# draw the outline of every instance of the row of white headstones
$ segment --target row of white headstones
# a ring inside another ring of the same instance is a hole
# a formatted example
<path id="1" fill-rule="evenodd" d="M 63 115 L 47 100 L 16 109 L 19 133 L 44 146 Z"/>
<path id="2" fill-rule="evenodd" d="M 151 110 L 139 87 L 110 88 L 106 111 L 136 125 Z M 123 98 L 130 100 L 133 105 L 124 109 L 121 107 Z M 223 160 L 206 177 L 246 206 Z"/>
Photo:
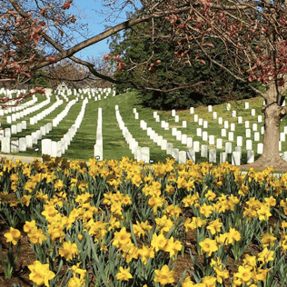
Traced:
<path id="1" fill-rule="evenodd" d="M 218 117 L 218 125 L 225 125 L 221 130 L 221 136 L 226 138 L 228 127 L 231 131 L 228 134 L 228 142 L 225 143 L 225 152 L 220 152 L 220 162 L 225 162 L 228 154 L 231 154 L 232 164 L 239 165 L 242 157 L 242 153 L 241 151 L 243 144 L 243 140 L 247 138 L 245 142 L 247 154 L 247 163 L 251 163 L 254 162 L 254 152 L 252 149 L 252 140 L 248 139 L 251 135 L 250 122 L 246 120 L 244 124 L 245 128 L 245 137 L 239 135 L 236 139 L 236 146 L 233 152 L 232 149 L 232 142 L 234 139 L 235 124 L 232 122 L 229 126 L 229 121 L 223 121 L 223 117 Z M 172 135 L 183 144 L 187 144 L 187 148 L 193 148 L 188 153 L 188 158 L 192 158 L 195 162 L 195 153 L 200 152 L 200 157 L 208 157 L 208 145 L 215 146 L 215 135 L 208 135 L 208 131 L 203 131 L 202 128 L 196 128 L 196 136 L 202 137 L 202 141 L 207 141 L 209 145 L 203 144 L 201 146 L 199 141 L 192 142 L 192 138 L 189 138 L 180 131 L 175 128 L 172 128 Z M 252 123 L 252 130 L 254 133 L 254 141 L 257 142 L 257 154 L 263 154 L 263 144 L 259 142 L 260 140 L 260 133 L 256 131 L 258 130 L 257 123 Z M 209 162 L 216 162 L 216 150 L 217 149 L 223 149 L 223 139 L 217 137 L 216 142 L 216 148 L 209 150 Z M 208 126 L 208 121 L 204 121 L 198 117 L 198 115 L 194 113 L 194 108 L 190 107 L 190 114 L 194 114 L 194 122 L 206 129 Z M 284 131 L 280 133 L 279 150 L 281 151 L 282 142 L 285 142 L 285 137 L 287 132 L 287 128 L 285 125 Z M 238 124 L 243 124 L 243 117 L 235 115 L 238 113 L 235 110 L 231 112 L 233 118 L 237 117 Z M 172 113 L 175 122 L 179 122 L 179 117 L 174 109 Z M 168 123 L 161 121 L 161 128 L 169 129 Z M 157 122 L 160 122 L 160 118 L 155 111 L 154 113 L 154 117 Z M 286 151 L 280 154 L 287 161 L 287 153 Z M 251 109 L 251 115 L 255 117 L 256 113 L 255 109 Z M 182 121 L 182 129 L 187 127 L 186 121 Z M 217 119 L 217 112 L 213 112 L 212 115 L 213 119 Z M 262 122 L 262 117 L 260 114 L 257 119 L 258 123 Z M 245 101 L 245 109 L 249 110 L 249 103 Z M 227 103 L 226 109 L 230 111 L 231 106 Z M 208 111 L 212 113 L 212 106 L 208 106 Z M 264 134 L 264 127 L 261 127 L 261 134 Z M 188 143 L 186 139 L 190 139 Z"/>
<path id="2" fill-rule="evenodd" d="M 123 137 L 124 137 L 135 160 L 142 161 L 146 163 L 150 163 L 150 147 L 141 147 L 138 142 L 133 136 L 132 134 L 125 125 L 125 124 L 120 113 L 119 107 L 117 104 L 115 107 L 116 118 L 120 129 L 121 129 Z M 147 126 L 147 122 L 141 119 L 140 123 L 140 127 L 142 130 L 146 130 L 147 134 L 154 143 L 161 147 L 161 150 L 165 150 L 167 154 L 172 156 L 181 164 L 185 163 L 187 158 L 186 151 L 179 151 L 179 149 L 173 147 L 173 143 L 168 143 L 166 139 L 156 133 L 152 128 Z M 136 119 L 139 119 L 139 115 L 136 109 L 134 107 L 133 111 Z M 96 158 L 101 158 L 99 155 L 99 149 L 97 149 L 94 154 Z"/>
<path id="3" fill-rule="evenodd" d="M 181 163 L 185 163 L 186 159 L 191 158 L 195 161 L 195 153 L 201 151 L 201 157 L 208 157 L 208 145 L 200 145 L 200 142 L 194 140 L 175 128 L 172 128 L 172 135 L 183 144 L 186 144 L 188 151 L 180 151 L 176 149 L 161 136 L 156 133 L 149 127 L 145 121 L 141 120 L 140 127 L 147 131 L 147 135 L 164 150 L 166 150 L 167 154 L 172 156 Z M 30 147 L 45 135 L 51 131 L 53 127 L 57 126 L 62 119 L 67 115 L 70 108 L 78 99 L 70 102 L 65 109 L 53 120 L 53 124 L 49 123 L 42 127 L 34 133 L 23 138 L 9 142 L 11 134 L 19 132 L 26 128 L 26 122 L 22 120 L 22 124 L 12 125 L 10 130 L 5 131 L 5 140 L 3 135 L 1 148 L 3 152 L 10 152 L 25 151 L 27 147 Z M 49 154 L 53 156 L 60 156 L 64 153 L 71 141 L 80 123 L 78 120 L 75 124 L 76 128 L 72 127 L 62 139 L 57 143 L 47 139 L 43 143 L 42 153 Z M 130 147 L 135 159 L 149 162 L 149 147 L 139 147 L 137 142 L 131 135 L 125 126 L 119 113 L 118 107 L 116 105 L 116 114 L 119 125 L 122 130 L 124 136 Z M 13 122 L 26 115 L 50 103 L 50 98 L 48 95 L 48 99 L 40 104 L 31 108 L 27 108 L 31 105 L 35 103 L 35 98 L 31 101 L 22 106 L 6 109 L 5 114 L 13 111 L 17 111 L 17 113 L 7 117 L 7 122 Z M 237 145 L 232 152 L 232 142 L 225 142 L 225 152 L 220 154 L 220 162 L 224 162 L 227 158 L 227 154 L 232 153 L 232 160 L 234 164 L 240 164 L 241 150 L 243 139 L 242 137 L 237 137 Z M 102 116 L 102 110 L 99 108 L 97 131 L 97 135 L 94 153 L 99 159 L 103 158 Z M 42 119 L 58 106 L 62 100 L 57 97 L 56 103 L 47 109 L 35 116 L 30 118 L 30 124 L 33 125 Z M 197 135 L 202 137 L 203 142 L 209 140 L 209 145 L 214 145 L 215 141 L 215 136 L 211 135 L 197 127 Z M 248 162 L 254 161 L 254 153 L 252 150 L 252 141 L 247 139 L 246 144 Z M 208 128 L 208 121 L 204 121 L 194 114 L 194 108 L 190 108 L 190 113 L 194 115 L 194 121 L 204 128 Z M 224 129 L 220 130 L 223 137 L 224 137 L 229 126 L 228 122 L 219 117 L 218 124 L 224 124 Z M 209 152 L 209 161 L 216 162 L 216 149 L 211 149 Z M 69 101 L 68 96 L 72 94 L 68 89 L 68 93 L 60 92 L 59 95 L 63 96 L 66 101 Z M 169 122 L 161 121 L 161 127 L 168 131 L 169 128 Z M 216 138 L 216 148 L 222 149 L 222 139 Z M 179 122 L 179 117 L 174 109 L 171 116 L 175 117 L 175 122 Z M 287 132 L 287 127 L 284 127 L 284 132 L 280 134 L 280 139 L 285 140 L 285 132 Z M 245 120 L 246 136 L 248 138 L 249 122 Z M 258 143 L 257 153 L 262 153 L 262 144 Z M 153 116 L 158 123 L 161 120 L 155 111 Z M 229 140 L 233 142 L 232 132 L 228 132 Z M 134 108 L 135 119 L 139 118 L 138 112 Z M 230 124 L 231 131 L 235 131 L 235 124 Z M 184 120 L 182 124 L 183 129 L 188 125 Z M 245 109 L 249 109 L 249 103 L 245 102 Z M 217 113 L 213 112 L 213 119 L 217 119 Z M 238 124 L 242 123 L 242 117 L 238 117 Z M 256 124 L 252 124 L 253 132 L 257 128 Z M 93 92 L 92 95 L 88 95 L 89 98 L 94 97 L 98 100 Z M 232 111 L 232 117 L 236 117 L 236 111 Z M 212 112 L 212 106 L 208 106 L 208 111 Z M 258 122 L 262 121 L 262 116 L 258 116 Z M 76 96 L 83 98 L 83 96 L 76 92 Z M 255 116 L 254 108 L 250 113 Z M 256 131 L 253 136 L 256 142 Z M 227 104 L 227 111 L 231 107 Z M 24 111 L 19 112 L 19 110 L 26 108 Z"/>
<path id="4" fill-rule="evenodd" d="M 190 137 L 173 127 L 171 130 L 174 137 L 184 145 L 187 147 L 188 151 L 180 151 L 165 139 L 151 128 L 147 126 L 147 124 L 144 120 L 140 120 L 140 128 L 147 131 L 147 134 L 153 142 L 160 146 L 162 150 L 166 150 L 167 155 L 171 155 L 180 163 L 185 163 L 187 159 L 192 159 L 195 163 L 196 159 L 196 153 L 199 152 L 201 157 L 209 157 L 209 162 L 216 163 L 216 157 L 217 149 L 223 149 L 223 139 L 219 138 L 216 139 L 216 149 L 210 149 L 208 155 L 208 145 L 202 144 L 201 146 L 199 141 L 193 141 L 193 137 Z M 126 126 L 120 114 L 118 104 L 115 107 L 116 116 L 118 124 L 126 141 L 127 142 L 135 160 L 149 162 L 150 160 L 150 152 L 149 147 L 140 147 L 138 143 Z M 243 138 L 242 136 L 237 136 L 237 145 L 233 151 L 231 142 L 225 142 L 225 152 L 220 152 L 220 163 L 224 162 L 228 159 L 228 154 L 231 154 L 231 163 L 235 165 L 240 165 L 242 152 Z M 102 128 L 102 112 L 100 107 L 98 115 L 98 128 L 101 132 L 97 132 L 97 138 L 94 153 L 95 157 L 99 159 L 103 159 Z M 197 128 L 197 136 L 202 136 L 202 140 L 205 141 L 209 140 L 209 145 L 215 145 L 215 135 L 210 135 L 205 131 L 201 132 L 201 128 Z M 252 163 L 254 160 L 254 152 L 252 149 L 252 140 L 246 140 L 247 158 L 247 163 Z M 224 129 L 222 129 L 225 133 L 220 133 L 224 136 L 226 136 L 226 130 L 230 127 L 228 121 L 223 121 L 221 116 L 218 120 L 218 124 L 224 124 Z M 208 127 L 208 121 L 204 121 L 195 114 L 194 117 L 194 121 L 206 128 Z M 169 123 L 161 120 L 161 127 L 169 131 Z M 263 144 L 258 142 L 257 149 L 257 153 L 260 154 L 263 150 Z M 174 109 L 171 116 L 175 117 L 175 122 L 179 122 L 179 117 Z M 160 122 L 160 116 L 154 111 L 153 116 L 157 122 Z M 137 120 L 139 119 L 139 115 L 136 109 L 134 107 L 133 112 Z M 236 131 L 235 130 L 235 124 L 231 123 L 230 126 L 231 131 Z M 187 127 L 187 122 L 183 120 L 182 125 L 183 129 Z M 229 135 L 229 141 L 233 141 L 234 139 L 232 132 Z M 213 119 L 217 119 L 217 113 L 213 111 Z M 238 123 L 242 125 L 242 117 L 238 117 Z M 245 127 L 249 129 L 249 121 L 245 121 Z M 249 103 L 245 102 L 245 109 L 249 109 Z M 253 131 L 257 130 L 257 124 L 253 124 Z M 212 113 L 212 106 L 208 106 L 208 111 Z M 190 108 L 190 113 L 194 115 L 194 108 Z M 255 110 L 251 109 L 251 115 L 255 116 Z M 258 122 L 262 122 L 262 116 L 258 116 Z M 236 111 L 232 112 L 233 117 L 236 117 Z M 257 133 L 255 131 L 254 135 L 255 141 Z M 282 134 L 286 135 L 282 132 L 280 138 L 283 138 Z M 226 109 L 230 109 L 229 104 Z M 248 138 L 248 129 L 246 129 L 247 133 Z"/>
<path id="5" fill-rule="evenodd" d="M 69 100 L 68 96 L 72 95 L 71 90 L 67 90 L 66 92 L 60 91 L 56 97 L 56 103 L 29 119 L 30 125 L 34 125 L 43 119 L 63 103 L 63 100 L 59 99 L 59 95 L 63 97 L 68 103 L 63 111 L 56 116 L 51 123 L 47 123 L 38 130 L 25 137 L 22 137 L 18 139 L 12 139 L 11 136 L 20 132 L 23 130 L 27 129 L 27 122 L 23 121 L 3 130 L 0 131 L 1 147 L 1 152 L 5 153 L 25 151 L 30 148 L 45 136 L 52 130 L 52 127 L 57 127 L 67 114 L 72 106 L 79 101 L 79 98 L 84 99 L 82 108 L 75 122 L 59 142 L 54 142 L 49 139 L 43 139 L 42 144 L 42 154 L 47 154 L 53 156 L 62 156 L 67 149 L 82 121 L 88 99 L 76 91 L 76 99 L 72 100 Z M 49 104 L 51 100 L 50 98 L 51 94 L 49 90 L 46 90 L 46 95 L 47 99 L 39 104 L 29 108 L 32 105 L 36 103 L 37 97 L 34 96 L 32 100 L 16 107 L 9 107 L 4 110 L 0 110 L 5 114 L 13 113 L 7 116 L 7 123 L 11 123 L 20 119 L 44 107 Z M 100 89 L 100 94 L 96 95 L 93 90 L 91 96 L 89 88 L 88 90 L 83 91 L 88 93 L 88 98 L 95 97 L 95 101 L 101 100 L 101 95 L 104 95 L 104 99 L 108 97 L 110 89 Z M 6 95 L 11 95 L 13 94 L 6 91 Z M 10 105 L 14 105 L 14 101 L 11 101 Z M 114 97 L 115 92 L 111 93 Z"/>
<path id="6" fill-rule="evenodd" d="M 70 144 L 77 132 L 81 124 L 85 113 L 87 103 L 88 105 L 88 100 L 86 97 L 83 101 L 81 109 L 74 123 L 59 141 L 53 141 L 50 139 L 43 139 L 42 142 L 42 154 L 46 154 L 51 156 L 54 157 L 61 157 L 65 152 L 68 148 Z"/>

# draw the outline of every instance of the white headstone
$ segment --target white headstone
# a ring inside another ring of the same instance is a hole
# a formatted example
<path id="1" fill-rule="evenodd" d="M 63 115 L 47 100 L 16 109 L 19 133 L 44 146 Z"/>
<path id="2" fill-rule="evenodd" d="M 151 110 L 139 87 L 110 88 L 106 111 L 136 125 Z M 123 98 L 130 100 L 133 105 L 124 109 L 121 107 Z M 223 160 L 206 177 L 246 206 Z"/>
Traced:
<path id="1" fill-rule="evenodd" d="M 167 143 L 167 148 L 166 152 L 169 156 L 170 155 L 172 154 L 173 144 L 171 143 Z"/>
<path id="2" fill-rule="evenodd" d="M 141 150 L 141 155 L 142 161 L 146 162 L 144 163 L 149 163 L 150 159 L 150 151 L 149 147 L 142 147 Z"/>
<path id="3" fill-rule="evenodd" d="M 15 125 L 11 125 L 11 134 L 17 134 L 17 126 Z"/>
<path id="4" fill-rule="evenodd" d="M 16 129 L 17 133 L 23 132 L 22 131 L 22 125 L 23 124 L 19 123 L 16 125 Z"/>
<path id="5" fill-rule="evenodd" d="M 190 114 L 194 114 L 194 107 L 190 107 Z"/>
<path id="6" fill-rule="evenodd" d="M 27 129 L 27 122 L 25 121 L 20 122 L 22 123 L 22 128 L 23 130 Z"/>
<path id="7" fill-rule="evenodd" d="M 200 142 L 198 141 L 194 141 L 193 144 L 193 148 L 195 152 L 199 152 L 200 150 Z"/>
<path id="8" fill-rule="evenodd" d="M 222 137 L 226 137 L 226 129 L 221 129 L 221 135 Z"/>
<path id="9" fill-rule="evenodd" d="M 249 128 L 250 126 L 250 125 L 249 121 L 245 121 L 245 128 Z"/>
<path id="10" fill-rule="evenodd" d="M 208 139 L 208 132 L 207 131 L 203 131 L 202 134 L 202 139 L 203 141 L 207 141 Z"/>
<path id="11" fill-rule="evenodd" d="M 234 151 L 237 152 L 241 153 L 240 154 L 240 158 L 242 158 L 242 147 L 240 146 L 236 146 Z"/>
<path id="12" fill-rule="evenodd" d="M 257 154 L 262 154 L 263 152 L 263 143 L 258 143 L 257 146 Z"/>
<path id="13" fill-rule="evenodd" d="M 223 147 L 223 140 L 221 138 L 217 138 L 216 141 L 216 148 L 218 149 L 222 149 Z"/>
<path id="14" fill-rule="evenodd" d="M 187 128 L 187 122 L 186 121 L 182 121 L 182 128 Z"/>
<path id="15" fill-rule="evenodd" d="M 177 128 L 173 127 L 172 130 L 172 136 L 176 136 L 177 132 Z"/>
<path id="16" fill-rule="evenodd" d="M 32 135 L 32 142 L 33 144 L 37 144 L 38 136 L 37 138 L 37 133 L 36 132 L 32 132 L 31 137 Z"/>
<path id="17" fill-rule="evenodd" d="M 249 129 L 247 129 L 246 128 L 245 133 L 246 138 L 250 138 L 251 136 L 251 130 Z"/>
<path id="18" fill-rule="evenodd" d="M 232 143 L 230 142 L 226 142 L 225 145 L 225 152 L 229 154 L 232 153 Z"/>
<path id="19" fill-rule="evenodd" d="M 11 129 L 9 128 L 5 128 L 4 133 L 5 137 L 11 137 Z"/>
<path id="20" fill-rule="evenodd" d="M 210 135 L 209 138 L 209 145 L 214 145 L 215 143 L 215 136 L 214 135 Z"/>
<path id="21" fill-rule="evenodd" d="M 178 162 L 179 160 L 179 149 L 177 148 L 173 148 L 172 151 L 172 155 L 171 153 L 172 156 L 175 160 L 176 161 Z"/>
<path id="22" fill-rule="evenodd" d="M 176 138 L 176 140 L 181 141 L 182 136 L 182 132 L 181 131 L 177 131 Z"/>
<path id="23" fill-rule="evenodd" d="M 246 140 L 246 150 L 252 150 L 252 140 Z"/>
<path id="24" fill-rule="evenodd" d="M 11 140 L 11 153 L 18 153 L 19 151 L 19 140 Z"/>
<path id="25" fill-rule="evenodd" d="M 187 144 L 187 135 L 186 134 L 182 134 L 181 143 L 185 145 Z"/>
<path id="26" fill-rule="evenodd" d="M 42 139 L 42 134 L 41 130 L 37 130 L 36 132 L 37 138 L 38 140 Z"/>
<path id="27" fill-rule="evenodd" d="M 163 139 L 161 145 L 161 150 L 167 150 L 167 140 Z"/>
<path id="28" fill-rule="evenodd" d="M 229 132 L 228 135 L 228 141 L 234 141 L 234 133 L 233 132 Z"/>
<path id="29" fill-rule="evenodd" d="M 159 146 L 161 146 L 162 145 L 163 137 L 164 136 L 158 136 L 156 144 Z"/>
<path id="30" fill-rule="evenodd" d="M 26 139 L 25 137 L 21 137 L 23 138 L 19 138 L 19 151 L 26 151 L 27 150 Z"/>
<path id="31" fill-rule="evenodd" d="M 26 144 L 27 148 L 32 148 L 33 144 L 32 137 L 31 135 L 28 135 L 24 138 L 26 138 Z"/>
<path id="32" fill-rule="evenodd" d="M 201 145 L 201 157 L 207 158 L 208 154 L 208 146 L 206 145 Z"/>
<path id="33" fill-rule="evenodd" d="M 243 145 L 243 137 L 241 136 L 237 136 L 237 141 L 236 142 L 237 146 L 238 146 L 242 147 Z"/>
<path id="34" fill-rule="evenodd" d="M 212 163 L 216 163 L 216 149 L 211 149 L 209 152 L 209 162 Z"/>
<path id="35" fill-rule="evenodd" d="M 235 151 L 233 152 L 232 153 L 232 165 L 240 165 L 240 152 Z"/>
<path id="36" fill-rule="evenodd" d="M 254 132 L 254 141 L 260 141 L 260 133 L 258 132 Z"/>
<path id="37" fill-rule="evenodd" d="M 186 152 L 187 154 L 187 158 L 188 160 L 192 160 L 194 164 L 196 161 L 196 154 L 194 150 L 190 149 Z"/>
<path id="38" fill-rule="evenodd" d="M 200 137 L 202 136 L 202 129 L 201 128 L 197 128 L 196 131 L 196 135 Z"/>
<path id="39" fill-rule="evenodd" d="M 193 139 L 191 137 L 187 137 L 187 148 L 192 148 L 193 143 Z"/>
<path id="40" fill-rule="evenodd" d="M 220 155 L 220 163 L 223 163 L 227 161 L 227 155 L 229 155 L 225 152 L 221 152 Z"/>
<path id="41" fill-rule="evenodd" d="M 178 163 L 181 164 L 185 164 L 186 162 L 187 156 L 186 155 L 186 151 L 180 151 L 179 154 L 179 158 Z"/>
<path id="42" fill-rule="evenodd" d="M 217 119 L 217 112 L 213 112 L 213 117 L 212 115 L 213 119 Z"/>
<path id="43" fill-rule="evenodd" d="M 253 163 L 254 161 L 254 151 L 252 150 L 247 150 L 247 163 Z"/>
<path id="44" fill-rule="evenodd" d="M 3 137 L 1 140 L 1 152 L 4 153 L 10 153 L 11 148 L 10 145 L 10 137 Z"/>
<path id="45" fill-rule="evenodd" d="M 45 155 L 50 155 L 51 157 L 52 151 L 52 140 L 50 139 L 44 139 L 40 142 L 42 142 L 42 155 L 47 154 Z"/>
<path id="46" fill-rule="evenodd" d="M 139 146 L 137 147 L 136 148 L 135 153 L 135 157 L 138 162 L 142 160 L 141 157 L 141 147 Z"/>
<path id="47" fill-rule="evenodd" d="M 264 126 L 262 126 L 261 129 L 261 133 L 263 136 L 264 132 Z"/>
<path id="48" fill-rule="evenodd" d="M 242 124 L 243 119 L 242 116 L 239 116 L 238 119 L 238 124 Z"/>

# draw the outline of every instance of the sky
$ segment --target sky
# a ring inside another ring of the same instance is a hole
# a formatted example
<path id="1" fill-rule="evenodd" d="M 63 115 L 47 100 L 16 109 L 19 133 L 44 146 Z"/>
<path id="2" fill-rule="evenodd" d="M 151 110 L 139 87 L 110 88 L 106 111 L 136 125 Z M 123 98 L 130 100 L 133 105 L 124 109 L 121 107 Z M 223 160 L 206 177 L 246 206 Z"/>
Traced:
<path id="1" fill-rule="evenodd" d="M 88 23 L 89 31 L 90 31 L 89 35 L 92 36 L 100 33 L 105 30 L 105 25 L 113 26 L 118 24 L 125 20 L 126 20 L 124 12 L 117 17 L 113 17 L 114 20 L 110 22 L 104 22 L 111 14 L 110 12 L 103 15 L 99 13 L 103 8 L 100 0 L 74 0 L 74 5 L 69 11 L 76 16 L 80 14 L 81 20 L 80 18 L 81 23 Z M 109 44 L 107 43 L 107 39 L 106 39 L 92 46 L 87 48 L 80 52 L 75 55 L 85 60 L 90 56 L 96 57 L 101 57 L 109 52 Z M 79 36 L 77 39 L 78 41 L 85 40 Z"/>

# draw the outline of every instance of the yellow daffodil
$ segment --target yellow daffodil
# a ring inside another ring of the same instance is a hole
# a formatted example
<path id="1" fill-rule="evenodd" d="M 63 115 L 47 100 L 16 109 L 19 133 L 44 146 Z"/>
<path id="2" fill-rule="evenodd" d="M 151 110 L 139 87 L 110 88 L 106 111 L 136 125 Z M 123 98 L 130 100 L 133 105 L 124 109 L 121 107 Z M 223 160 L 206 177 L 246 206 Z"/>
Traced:
<path id="1" fill-rule="evenodd" d="M 199 243 L 199 244 L 201 247 L 201 249 L 203 253 L 207 253 L 208 256 L 211 256 L 212 253 L 217 251 L 218 249 L 216 241 L 209 238 L 206 238 L 205 240 Z"/>
<path id="2" fill-rule="evenodd" d="M 38 286 L 42 286 L 43 284 L 47 287 L 49 287 L 49 280 L 52 280 L 55 276 L 55 274 L 51 271 L 49 269 L 49 264 L 43 264 L 39 261 L 34 261 L 33 264 L 28 266 L 28 267 L 31 272 L 29 275 L 29 279 Z"/>
<path id="3" fill-rule="evenodd" d="M 12 228 L 14 227 L 10 227 L 9 232 L 5 233 L 4 236 L 6 238 L 6 242 L 10 242 L 14 245 L 16 245 L 18 242 L 22 237 L 21 232 L 17 229 Z"/>
<path id="4" fill-rule="evenodd" d="M 169 284 L 175 282 L 175 280 L 174 275 L 175 271 L 169 269 L 168 265 L 164 265 L 161 269 L 155 270 L 155 275 L 154 282 L 158 282 L 162 285 L 160 286 L 166 286 L 164 285 Z"/>
<path id="5" fill-rule="evenodd" d="M 127 281 L 132 278 L 132 276 L 129 271 L 131 270 L 129 268 L 125 269 L 123 267 L 119 267 L 119 271 L 116 275 L 117 280 L 122 281 Z"/>

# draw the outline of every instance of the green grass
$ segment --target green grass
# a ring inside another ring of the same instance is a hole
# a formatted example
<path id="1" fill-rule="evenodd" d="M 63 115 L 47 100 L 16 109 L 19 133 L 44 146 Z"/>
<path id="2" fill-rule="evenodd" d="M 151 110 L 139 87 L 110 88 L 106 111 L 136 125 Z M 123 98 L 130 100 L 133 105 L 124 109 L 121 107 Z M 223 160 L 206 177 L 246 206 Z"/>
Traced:
<path id="1" fill-rule="evenodd" d="M 160 122 L 156 122 L 153 116 L 153 110 L 142 106 L 139 100 L 136 96 L 136 92 L 131 92 L 114 97 L 109 97 L 96 102 L 93 98 L 89 100 L 82 123 L 64 156 L 70 159 L 81 159 L 86 160 L 94 156 L 93 154 L 96 137 L 98 110 L 100 106 L 103 110 L 103 133 L 104 155 L 105 159 L 115 159 L 119 160 L 124 156 L 133 157 L 118 125 L 115 114 L 115 105 L 119 105 L 119 110 L 125 124 L 133 136 L 138 142 L 141 147 L 147 146 L 150 147 L 150 157 L 154 162 L 165 161 L 168 155 L 148 137 L 146 131 L 140 128 L 140 120 L 145 120 L 147 125 L 169 142 L 176 148 L 180 150 L 187 150 L 186 145 L 181 144 L 172 134 L 171 128 L 175 126 L 194 141 L 198 141 L 202 144 L 208 144 L 208 142 L 203 142 L 201 137 L 196 136 L 196 128 L 200 127 L 194 120 L 194 114 L 191 115 L 189 109 L 177 111 L 180 120 L 177 124 L 171 115 L 171 111 L 157 111 L 160 116 L 160 120 L 164 120 L 169 122 L 170 127 L 167 131 L 161 128 Z M 233 150 L 236 145 L 236 137 L 241 135 L 245 139 L 245 133 L 244 122 L 249 119 L 251 128 L 253 123 L 257 122 L 257 116 L 261 114 L 262 102 L 261 98 L 248 99 L 249 105 L 249 109 L 245 110 L 244 105 L 244 101 L 231 102 L 231 108 L 228 112 L 225 104 L 213 106 L 213 111 L 216 111 L 218 116 L 223 117 L 223 123 L 226 119 L 230 124 L 235 122 L 236 128 L 232 144 Z M 72 106 L 68 114 L 57 127 L 53 127 L 53 130 L 42 138 L 48 138 L 58 142 L 74 123 L 80 111 L 83 102 L 80 98 L 79 102 Z M 53 104 L 55 100 L 55 96 L 53 96 L 50 104 L 33 114 L 19 120 L 13 124 L 26 120 L 28 129 L 12 137 L 19 138 L 32 133 L 48 122 L 50 122 L 63 110 L 67 103 L 65 102 L 49 115 L 35 125 L 29 125 L 29 118 L 47 108 Z M 212 119 L 212 112 L 208 112 L 207 107 L 202 106 L 195 109 L 195 113 L 201 118 L 208 121 L 208 128 L 206 130 L 208 134 L 223 139 L 223 152 L 225 142 L 228 142 L 228 137 L 221 137 L 220 129 L 224 126 L 218 124 L 218 119 Z M 25 152 L 20 152 L 19 155 L 39 156 L 39 153 L 35 152 L 35 148 L 40 148 L 40 142 Z M 237 118 L 231 117 L 232 110 L 236 110 L 238 116 L 243 116 L 243 124 L 237 124 Z M 242 155 L 242 163 L 246 162 L 245 140 L 243 140 Z M 134 107 L 139 114 L 139 119 L 135 121 L 133 110 Z M 251 110 L 253 107 L 256 111 L 256 117 L 251 116 Z M 286 124 L 286 118 L 281 123 L 281 132 Z M 208 159 L 202 158 L 198 155 L 197 162 L 205 161 Z M 182 121 L 187 121 L 187 128 L 182 128 Z M 287 150 L 287 146 L 285 142 L 282 143 L 282 150 Z M 4 128 L 10 126 L 4 120 L 2 126 Z M 253 150 L 256 151 L 257 147 L 257 143 L 253 142 Z M 258 123 L 258 132 L 264 123 Z M 219 162 L 219 156 L 220 150 L 217 150 L 217 162 Z M 39 97 L 38 103 L 44 99 L 41 95 Z M 261 134 L 260 142 L 264 141 Z M 213 144 L 209 149 L 216 148 Z M 75 98 L 74 96 L 69 96 L 71 100 Z M 231 130 L 227 129 L 227 134 Z M 253 140 L 253 133 L 251 139 Z"/>

